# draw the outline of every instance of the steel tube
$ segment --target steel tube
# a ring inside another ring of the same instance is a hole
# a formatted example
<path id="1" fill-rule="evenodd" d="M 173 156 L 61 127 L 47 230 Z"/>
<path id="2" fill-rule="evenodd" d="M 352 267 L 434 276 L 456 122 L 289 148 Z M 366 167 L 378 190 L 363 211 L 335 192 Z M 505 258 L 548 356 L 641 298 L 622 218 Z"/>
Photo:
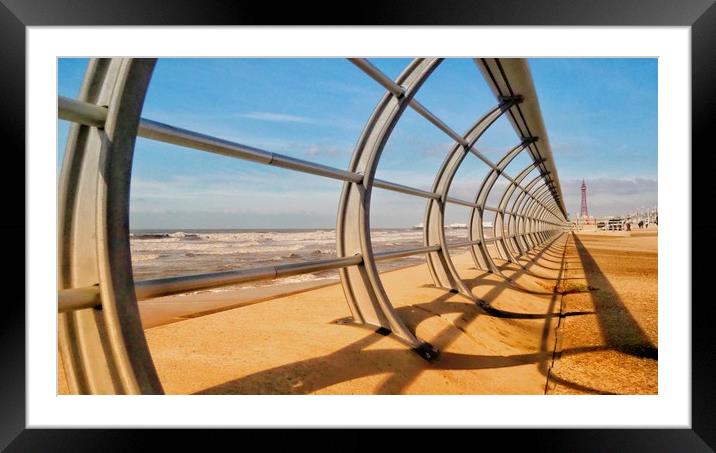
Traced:
<path id="1" fill-rule="evenodd" d="M 322 271 L 343 268 L 360 264 L 363 262 L 362 256 L 358 254 L 353 256 L 316 261 L 299 263 L 289 263 L 275 266 L 277 278 Z"/>
<path id="2" fill-rule="evenodd" d="M 93 307 L 101 305 L 100 291 L 98 286 L 90 286 L 88 287 L 61 289 L 58 293 L 58 312 L 60 313 Z"/>
<path id="3" fill-rule="evenodd" d="M 481 206 L 476 203 L 465 200 L 457 199 L 453 197 L 446 197 L 445 201 L 454 204 L 462 205 L 467 207 L 480 208 L 480 207 Z M 487 208 L 482 208 L 485 209 Z"/>
<path id="4" fill-rule="evenodd" d="M 281 264 L 281 265 L 241 269 L 230 271 L 181 276 L 139 281 L 135 283 L 137 298 L 141 300 L 174 294 L 185 293 L 198 290 L 256 281 L 274 279 L 294 275 L 341 268 L 362 263 L 362 258 L 359 254 L 349 257 L 331 259 L 309 262 Z"/>
<path id="5" fill-rule="evenodd" d="M 383 189 L 415 196 L 432 199 L 439 199 L 440 195 L 436 193 L 414 188 L 407 186 L 378 179 L 374 179 L 373 183 L 373 187 L 375 187 Z"/>
<path id="6" fill-rule="evenodd" d="M 376 261 L 382 261 L 410 256 L 420 254 L 432 252 L 436 251 L 440 249 L 440 245 L 436 245 L 432 246 L 429 246 L 417 248 L 386 251 L 374 253 L 374 257 Z"/>
<path id="7" fill-rule="evenodd" d="M 267 280 L 296 275 L 335 269 L 360 264 L 363 260 L 359 254 L 352 257 L 297 263 L 289 263 L 280 265 L 254 268 L 240 269 L 232 271 L 181 276 L 135 281 L 135 293 L 138 300 L 144 300 L 174 294 L 185 293 L 198 290 L 256 281 Z M 97 306 L 101 305 L 99 286 L 94 286 L 78 288 L 66 289 L 59 291 L 59 300 L 58 309 L 60 313 Z M 422 248 L 386 253 L 384 259 L 407 256 L 432 251 Z"/>
<path id="8" fill-rule="evenodd" d="M 450 137 L 456 142 L 465 147 L 469 146 L 468 142 L 460 135 L 433 114 L 425 107 L 416 100 L 411 100 L 410 106 L 417 112 Z"/>
<path id="9" fill-rule="evenodd" d="M 142 118 L 139 123 L 138 136 L 165 143 L 199 150 L 267 165 L 275 166 L 343 181 L 362 182 L 363 175 L 272 152 L 169 125 L 148 119 Z M 82 124 L 94 126 L 101 125 L 103 121 L 97 124 L 98 119 L 103 115 L 99 112 L 103 111 L 106 118 L 106 108 L 83 102 L 70 100 L 60 97 L 60 104 L 59 117 Z M 76 112 L 88 112 L 84 116 Z"/>
<path id="10" fill-rule="evenodd" d="M 473 240 L 475 241 L 466 241 L 462 242 L 450 243 L 447 244 L 448 248 L 457 248 L 476 245 L 481 243 L 481 241 L 477 240 Z"/>
<path id="11" fill-rule="evenodd" d="M 59 95 L 58 100 L 58 118 L 69 121 L 88 126 L 97 127 L 103 127 L 107 117 L 108 111 L 106 107 L 102 107 L 97 105 L 65 97 Z"/>
<path id="12" fill-rule="evenodd" d="M 397 97 L 402 97 L 406 90 L 400 85 L 396 83 L 384 74 L 380 70 L 367 60 L 363 58 L 348 58 L 348 60 L 359 68 L 368 75 L 375 80 L 390 92 Z"/>
<path id="13" fill-rule="evenodd" d="M 397 97 L 402 97 L 406 91 L 403 87 L 394 82 L 368 61 L 364 59 L 356 58 L 349 58 L 348 60 L 355 65 Z M 464 146 L 468 145 L 465 139 L 452 129 L 415 99 L 410 99 L 409 106 L 458 143 Z"/>

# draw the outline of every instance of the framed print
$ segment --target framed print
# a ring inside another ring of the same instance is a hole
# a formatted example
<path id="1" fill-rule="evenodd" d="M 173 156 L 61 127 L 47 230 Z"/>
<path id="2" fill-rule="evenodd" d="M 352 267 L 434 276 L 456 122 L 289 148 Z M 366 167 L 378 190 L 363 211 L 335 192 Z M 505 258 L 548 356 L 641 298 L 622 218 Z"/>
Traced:
<path id="1" fill-rule="evenodd" d="M 711 223 L 706 201 L 709 163 L 693 165 L 694 148 L 710 149 L 706 139 L 713 113 L 716 11 L 712 1 L 594 4 L 471 2 L 384 4 L 318 20 L 305 5 L 288 6 L 279 14 L 257 4 L 219 3 L 198 9 L 194 2 L 53 3 L 3 1 L 3 127 L 9 176 L 26 168 L 25 204 L 16 195 L 20 182 L 7 178 L 5 233 L 12 247 L 25 237 L 25 307 L 8 302 L 1 321 L 4 352 L 0 445 L 9 451 L 125 449 L 165 432 L 129 428 L 483 428 L 482 435 L 505 439 L 495 428 L 514 428 L 517 448 L 600 451 L 616 449 L 714 451 L 714 346 L 708 297 L 694 297 L 691 283 L 708 281 Z M 200 446 L 205 432 L 170 434 L 174 441 Z M 20 265 L 8 265 L 8 288 L 14 286 Z M 363 431 L 338 436 L 361 442 Z"/>

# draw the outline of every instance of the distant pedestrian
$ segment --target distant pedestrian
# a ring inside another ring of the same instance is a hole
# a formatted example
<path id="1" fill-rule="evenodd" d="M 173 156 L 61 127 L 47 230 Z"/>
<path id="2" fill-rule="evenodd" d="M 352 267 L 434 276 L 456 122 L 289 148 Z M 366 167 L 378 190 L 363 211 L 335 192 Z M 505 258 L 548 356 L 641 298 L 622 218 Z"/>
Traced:
<path id="1" fill-rule="evenodd" d="M 639 230 L 640 229 L 642 229 L 644 224 L 644 222 L 640 220 L 638 223 Z"/>
<path id="2" fill-rule="evenodd" d="M 631 231 L 631 222 L 626 222 L 626 231 Z"/>

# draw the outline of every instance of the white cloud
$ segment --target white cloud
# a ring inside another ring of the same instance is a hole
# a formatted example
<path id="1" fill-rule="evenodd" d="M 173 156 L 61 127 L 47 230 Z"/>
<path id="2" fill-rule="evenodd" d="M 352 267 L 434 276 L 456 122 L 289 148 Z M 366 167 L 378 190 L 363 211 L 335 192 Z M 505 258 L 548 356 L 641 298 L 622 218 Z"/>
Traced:
<path id="1" fill-rule="evenodd" d="M 273 122 L 296 123 L 312 124 L 316 122 L 314 119 L 302 116 L 269 112 L 250 112 L 239 115 L 242 117 L 256 120 Z"/>
<path id="2" fill-rule="evenodd" d="M 306 155 L 311 157 L 324 156 L 345 156 L 350 154 L 351 150 L 347 148 L 344 148 L 322 144 L 314 144 L 309 145 L 305 152 Z"/>

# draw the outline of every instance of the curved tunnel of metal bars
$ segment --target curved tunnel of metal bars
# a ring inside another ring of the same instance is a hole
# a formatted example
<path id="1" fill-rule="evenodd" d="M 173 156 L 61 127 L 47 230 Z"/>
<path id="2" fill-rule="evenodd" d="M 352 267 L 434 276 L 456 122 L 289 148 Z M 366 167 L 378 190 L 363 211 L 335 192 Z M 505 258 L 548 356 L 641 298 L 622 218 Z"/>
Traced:
<path id="1" fill-rule="evenodd" d="M 58 98 L 58 118 L 72 122 L 59 181 L 58 274 L 59 345 L 72 394 L 156 394 L 163 393 L 143 332 L 137 300 L 215 287 L 338 268 L 345 297 L 355 322 L 386 329 L 427 359 L 434 358 L 439 352 L 416 336 L 397 315 L 381 282 L 376 262 L 412 255 L 424 254 L 435 285 L 477 300 L 461 278 L 450 257 L 444 223 L 445 207 L 449 202 L 471 208 L 467 242 L 449 245 L 453 248 L 468 247 L 478 269 L 501 274 L 487 245 L 494 244 L 498 257 L 513 263 L 569 228 L 559 180 L 527 62 L 522 59 L 474 59 L 477 66 L 499 102 L 461 136 L 414 99 L 418 90 L 443 60 L 420 57 L 410 62 L 394 81 L 365 59 L 349 59 L 353 64 L 385 88 L 356 145 L 349 167 L 343 170 L 236 143 L 139 117 L 156 59 L 91 59 L 78 98 Z M 129 193 L 134 147 L 137 136 L 180 146 L 343 181 L 336 226 L 337 258 L 248 269 L 138 281 L 133 280 L 129 238 Z M 430 192 L 374 178 L 383 149 L 406 107 L 413 109 L 455 141 L 436 175 Z M 370 235 L 371 193 L 374 187 L 427 199 L 423 247 L 374 253 Z M 495 164 L 474 147 L 479 138 L 500 117 L 505 114 L 518 136 L 517 144 Z M 471 154 L 490 168 L 473 201 L 448 197 L 450 185 L 460 165 Z M 513 178 L 504 171 L 519 153 L 528 153 L 533 161 Z M 496 208 L 485 204 L 500 175 L 509 181 Z M 483 225 L 487 214 L 493 212 L 493 238 L 486 238 Z M 524 179 L 536 169 L 540 174 L 524 185 Z"/>

